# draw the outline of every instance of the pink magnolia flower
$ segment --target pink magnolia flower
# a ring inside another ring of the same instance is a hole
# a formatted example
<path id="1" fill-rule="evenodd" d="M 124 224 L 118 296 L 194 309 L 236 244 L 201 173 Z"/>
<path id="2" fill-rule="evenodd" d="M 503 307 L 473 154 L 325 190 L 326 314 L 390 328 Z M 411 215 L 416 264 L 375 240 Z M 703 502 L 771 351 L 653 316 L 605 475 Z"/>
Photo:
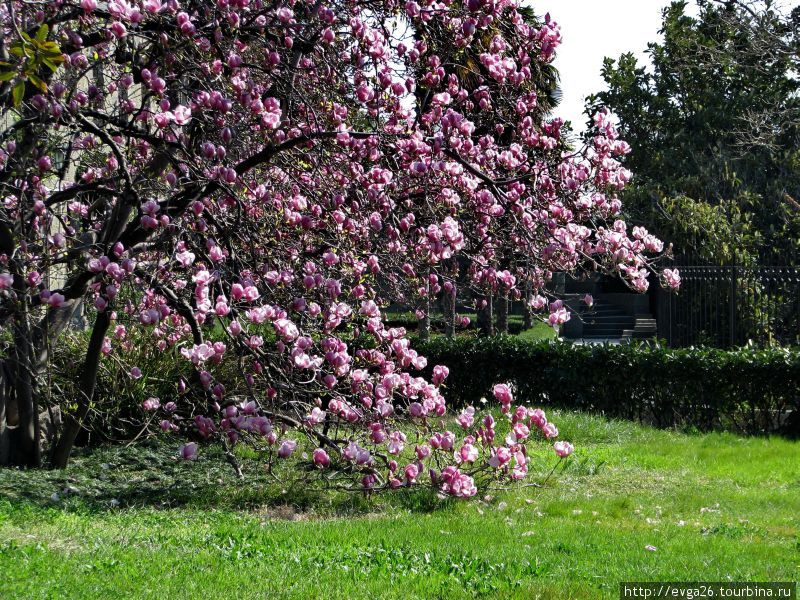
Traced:
<path id="1" fill-rule="evenodd" d="M 456 467 L 448 466 L 442 472 L 440 478 L 442 482 L 442 491 L 457 497 L 469 498 L 476 495 L 477 489 L 473 478 L 460 472 Z"/>
<path id="2" fill-rule="evenodd" d="M 187 107 L 182 105 L 178 105 L 173 111 L 173 115 L 175 123 L 180 126 L 186 125 L 191 119 L 192 113 L 191 109 Z"/>
<path id="3" fill-rule="evenodd" d="M 120 38 L 124 38 L 127 34 L 127 28 L 123 23 L 116 21 L 111 24 L 111 31 L 115 37 Z"/>
<path id="4" fill-rule="evenodd" d="M 41 283 L 42 279 L 42 275 L 36 271 L 32 271 L 27 274 L 26 279 L 27 282 L 30 287 L 37 287 Z"/>
<path id="5" fill-rule="evenodd" d="M 449 375 L 449 370 L 446 366 L 440 365 L 434 366 L 433 372 L 432 381 L 434 385 L 441 385 Z"/>
<path id="6" fill-rule="evenodd" d="M 523 479 L 527 474 L 528 471 L 527 458 L 523 452 L 519 451 L 514 453 L 514 458 L 515 464 L 511 471 L 510 477 L 515 480 Z"/>
<path id="7" fill-rule="evenodd" d="M 542 409 L 535 409 L 529 412 L 530 421 L 531 425 L 535 426 L 540 429 L 544 428 L 547 423 L 547 419 L 545 413 Z"/>
<path id="8" fill-rule="evenodd" d="M 252 302 L 260 297 L 260 293 L 255 286 L 247 286 L 244 290 L 244 297 L 248 302 Z"/>
<path id="9" fill-rule="evenodd" d="M 677 269 L 664 269 L 663 274 L 664 279 L 669 287 L 674 290 L 680 287 L 681 280 L 679 272 Z"/>
<path id="10" fill-rule="evenodd" d="M 196 460 L 198 451 L 198 446 L 195 442 L 191 442 L 180 446 L 179 451 L 179 455 L 182 459 L 187 460 Z"/>
<path id="11" fill-rule="evenodd" d="M 418 466 L 414 463 L 410 463 L 405 467 L 404 472 L 406 478 L 409 484 L 416 482 L 416 478 L 419 474 L 419 470 Z"/>
<path id="12" fill-rule="evenodd" d="M 420 461 L 428 457 L 431 453 L 431 447 L 425 444 L 415 446 L 415 452 L 417 457 Z"/>
<path id="13" fill-rule="evenodd" d="M 405 434 L 398 430 L 390 433 L 388 437 L 389 441 L 387 445 L 388 454 L 397 455 L 403 450 L 405 444 L 406 438 Z"/>
<path id="14" fill-rule="evenodd" d="M 513 396 L 511 391 L 508 385 L 504 384 L 496 384 L 493 389 L 493 393 L 496 399 L 502 404 L 506 405 L 510 404 L 513 400 Z"/>
<path id="15" fill-rule="evenodd" d="M 65 298 L 62 294 L 58 293 L 53 293 L 48 297 L 47 302 L 51 307 L 57 308 L 62 306 L 65 302 Z"/>
<path id="16" fill-rule="evenodd" d="M 278 449 L 277 453 L 278 457 L 283 459 L 288 458 L 292 455 L 297 446 L 297 442 L 293 440 L 284 440 Z"/>
<path id="17" fill-rule="evenodd" d="M 557 328 L 564 323 L 570 320 L 570 315 L 569 311 L 565 307 L 561 307 L 550 313 L 548 318 L 548 322 L 552 327 Z"/>
<path id="18" fill-rule="evenodd" d="M 521 441 L 525 439 L 529 436 L 529 429 L 524 423 L 518 422 L 512 426 L 512 431 L 517 441 Z"/>
<path id="19" fill-rule="evenodd" d="M 502 467 L 510 461 L 512 457 L 512 452 L 508 447 L 502 446 L 497 448 L 493 455 L 490 458 L 488 462 L 491 467 L 496 468 Z"/>
<path id="20" fill-rule="evenodd" d="M 194 262 L 195 258 L 195 254 L 191 252 L 187 251 L 183 251 L 176 255 L 176 260 L 184 267 L 189 267 Z"/>
<path id="21" fill-rule="evenodd" d="M 463 462 L 467 462 L 471 463 L 476 461 L 479 455 L 479 451 L 477 447 L 469 443 L 465 443 L 455 455 L 456 462 L 460 463 Z"/>
<path id="22" fill-rule="evenodd" d="M 310 415 L 307 418 L 308 423 L 313 426 L 314 425 L 319 424 L 325 421 L 326 413 L 318 407 L 314 407 L 311 411 Z"/>
<path id="23" fill-rule="evenodd" d="M 548 423 L 543 426 L 542 431 L 546 438 L 550 439 L 558 436 L 558 430 L 556 426 L 552 423 Z"/>
<path id="24" fill-rule="evenodd" d="M 330 465 L 330 458 L 325 450 L 321 448 L 318 448 L 313 451 L 313 461 L 315 465 L 319 467 L 324 468 Z"/>
<path id="25" fill-rule="evenodd" d="M 456 419 L 460 426 L 466 429 L 470 428 L 474 422 L 475 410 L 473 406 L 468 406 Z"/>
<path id="26" fill-rule="evenodd" d="M 413 417 L 418 418 L 426 415 L 426 411 L 423 404 L 418 402 L 414 402 L 409 405 L 409 414 Z"/>
<path id="27" fill-rule="evenodd" d="M 439 443 L 442 450 L 449 451 L 453 450 L 455 443 L 455 434 L 449 431 L 445 431 L 440 437 L 440 441 Z"/>
<path id="28" fill-rule="evenodd" d="M 382 428 L 380 423 L 373 423 L 369 426 L 371 431 L 370 436 L 371 441 L 376 444 L 380 444 L 384 442 L 387 436 L 385 432 Z"/>
<path id="29" fill-rule="evenodd" d="M 274 321 L 273 325 L 278 334 L 286 341 L 292 341 L 299 337 L 299 331 L 296 325 L 290 320 L 284 318 L 282 319 L 278 319 Z"/>
<path id="30" fill-rule="evenodd" d="M 554 443 L 554 450 L 559 458 L 564 458 L 572 454 L 574 450 L 573 444 L 565 441 L 558 441 Z"/>
<path id="31" fill-rule="evenodd" d="M 206 343 L 201 343 L 203 344 L 193 346 L 191 349 L 185 348 L 181 348 L 181 355 L 190 360 L 196 365 L 200 364 L 210 359 L 216 355 L 216 351 L 213 345 Z"/>

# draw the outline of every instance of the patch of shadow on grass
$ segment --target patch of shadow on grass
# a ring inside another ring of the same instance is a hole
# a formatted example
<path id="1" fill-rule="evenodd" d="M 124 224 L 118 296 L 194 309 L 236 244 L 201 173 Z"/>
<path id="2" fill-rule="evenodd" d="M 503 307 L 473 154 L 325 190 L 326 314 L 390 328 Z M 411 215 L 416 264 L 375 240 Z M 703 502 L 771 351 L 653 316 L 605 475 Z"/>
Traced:
<path id="1" fill-rule="evenodd" d="M 199 459 L 189 462 L 176 458 L 174 446 L 163 442 L 147 441 L 130 447 L 105 447 L 78 450 L 68 469 L 63 471 L 0 469 L 0 498 L 7 499 L 17 511 L 23 506 L 57 509 L 70 512 L 102 512 L 133 508 L 168 509 L 182 507 L 193 509 L 222 509 L 265 512 L 268 518 L 289 519 L 364 515 L 396 506 L 411 512 L 427 513 L 452 506 L 452 499 L 440 497 L 433 489 L 418 488 L 383 494 L 339 491 L 308 482 L 306 474 L 282 463 L 274 473 L 268 473 L 263 462 L 256 458 L 241 458 L 241 465 L 246 479 L 238 480 L 219 449 L 213 446 L 203 447 Z"/>

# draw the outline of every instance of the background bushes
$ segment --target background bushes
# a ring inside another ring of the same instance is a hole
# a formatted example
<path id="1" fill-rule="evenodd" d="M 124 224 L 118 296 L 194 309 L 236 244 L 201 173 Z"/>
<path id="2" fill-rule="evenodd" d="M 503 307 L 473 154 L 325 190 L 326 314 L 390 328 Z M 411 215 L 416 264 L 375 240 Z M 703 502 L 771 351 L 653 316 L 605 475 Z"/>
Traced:
<path id="1" fill-rule="evenodd" d="M 494 338 L 437 338 L 415 346 L 429 359 L 428 371 L 438 363 L 450 367 L 446 396 L 451 406 L 479 405 L 481 398 L 490 396 L 492 386 L 499 382 L 514 383 L 518 399 L 526 403 L 587 411 L 649 423 L 662 427 L 696 428 L 700 430 L 730 429 L 751 433 L 776 432 L 797 433 L 800 410 L 800 350 L 784 348 L 745 348 L 729 351 L 705 348 L 672 349 L 644 344 L 604 345 L 578 345 L 562 342 L 532 342 L 506 336 Z"/>
<path id="2" fill-rule="evenodd" d="M 785 432 L 797 435 L 800 425 L 800 349 L 772 348 L 746 348 L 730 351 L 703 348 L 673 349 L 642 344 L 606 345 L 577 345 L 565 342 L 527 340 L 520 336 L 436 338 L 425 343 L 416 341 L 413 346 L 428 358 L 427 377 L 435 364 L 446 364 L 451 371 L 444 391 L 450 407 L 479 406 L 482 397 L 490 398 L 492 385 L 503 381 L 515 384 L 516 396 L 524 403 L 585 411 L 667 427 L 704 430 L 730 429 L 747 433 Z M 177 384 L 181 377 L 190 382 L 193 367 L 173 349 L 160 353 L 148 339 L 130 339 L 133 355 L 127 354 L 128 364 L 122 365 L 113 355 L 102 360 L 95 399 L 80 442 L 84 444 L 133 438 L 153 415 L 142 410 L 143 399 L 158 395 L 162 402 L 179 399 Z M 49 378 L 53 391 L 51 402 L 69 412 L 76 398 L 77 386 L 87 335 L 78 332 L 64 337 L 55 351 L 54 370 Z M 243 365 L 228 359 L 214 370 L 230 394 L 244 393 Z M 128 377 L 129 364 L 138 364 L 146 375 L 137 381 Z M 181 405 L 196 400 L 182 395 Z"/>
<path id="3" fill-rule="evenodd" d="M 155 431 L 163 412 L 146 412 L 141 405 L 148 397 L 158 397 L 162 404 L 176 400 L 179 405 L 178 415 L 189 416 L 191 412 L 190 406 L 196 404 L 205 406 L 207 401 L 194 384 L 189 386 L 189 391 L 183 394 L 179 393 L 179 383 L 181 379 L 191 384 L 195 382 L 196 373 L 191 362 L 181 356 L 179 346 L 160 351 L 149 332 L 131 328 L 124 341 L 113 339 L 114 346 L 127 345 L 122 362 L 118 353 L 114 352 L 101 359 L 94 398 L 77 443 L 82 445 L 129 440 L 138 435 L 149 421 L 151 430 Z M 51 393 L 47 399 L 50 406 L 58 406 L 65 414 L 75 409 L 79 392 L 78 383 L 88 343 L 90 331 L 71 331 L 61 337 L 57 346 L 53 349 L 53 359 L 46 377 Z M 214 365 L 214 372 L 231 396 L 244 393 L 245 388 L 243 364 L 229 351 L 220 365 Z M 225 340 L 221 331 L 209 327 L 206 340 L 210 342 Z M 136 380 L 129 375 L 131 366 L 139 366 L 143 376 Z"/>

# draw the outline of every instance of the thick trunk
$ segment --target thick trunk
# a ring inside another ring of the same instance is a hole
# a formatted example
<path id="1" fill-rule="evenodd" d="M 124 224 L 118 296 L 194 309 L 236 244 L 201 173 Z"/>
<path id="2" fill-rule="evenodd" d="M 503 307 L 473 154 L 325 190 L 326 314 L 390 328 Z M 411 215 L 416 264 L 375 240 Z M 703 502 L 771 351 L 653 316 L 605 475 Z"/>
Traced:
<path id="1" fill-rule="evenodd" d="M 485 302 L 484 306 L 477 309 L 477 323 L 480 335 L 485 336 L 494 336 L 493 311 L 493 307 L 492 296 L 490 295 L 482 298 Z M 481 298 L 479 298 L 480 303 Z"/>
<path id="2" fill-rule="evenodd" d="M 18 423 L 15 433 L 15 443 L 12 452 L 12 461 L 19 466 L 36 467 L 41 466 L 41 455 L 39 442 L 38 405 L 35 394 L 35 365 L 32 359 L 34 355 L 32 346 L 28 319 L 27 304 L 23 302 L 23 307 L 15 323 L 14 332 L 14 347 L 11 366 L 14 393 L 18 414 Z"/>
<path id="3" fill-rule="evenodd" d="M 54 447 L 51 462 L 52 468 L 63 468 L 67 466 L 74 443 L 89 409 L 94 394 L 101 355 L 102 343 L 110 324 L 110 313 L 106 311 L 97 315 L 90 339 L 86 354 L 79 384 L 78 407 L 74 414 L 66 415 L 63 433 Z"/>
<path id="4" fill-rule="evenodd" d="M 508 323 L 509 301 L 507 295 L 502 294 L 497 297 L 497 323 L 496 328 L 498 334 L 508 334 Z"/>

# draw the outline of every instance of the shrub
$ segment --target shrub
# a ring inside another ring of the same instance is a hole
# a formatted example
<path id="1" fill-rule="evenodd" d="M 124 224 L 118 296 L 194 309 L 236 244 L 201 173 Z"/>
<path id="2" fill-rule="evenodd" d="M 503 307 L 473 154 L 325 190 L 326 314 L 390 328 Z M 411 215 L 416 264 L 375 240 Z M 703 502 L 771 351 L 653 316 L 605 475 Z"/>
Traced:
<path id="1" fill-rule="evenodd" d="M 510 382 L 526 401 L 638 420 L 662 427 L 695 427 L 700 430 L 731 429 L 752 433 L 782 431 L 787 412 L 800 409 L 800 350 L 780 348 L 759 349 L 747 347 L 729 351 L 706 348 L 672 349 L 645 344 L 599 345 L 578 345 L 562 342 L 529 342 L 512 337 L 469 339 L 434 339 L 417 347 L 429 360 L 429 364 L 448 364 L 451 370 L 446 393 L 450 403 L 465 405 L 478 404 L 496 381 Z"/>

